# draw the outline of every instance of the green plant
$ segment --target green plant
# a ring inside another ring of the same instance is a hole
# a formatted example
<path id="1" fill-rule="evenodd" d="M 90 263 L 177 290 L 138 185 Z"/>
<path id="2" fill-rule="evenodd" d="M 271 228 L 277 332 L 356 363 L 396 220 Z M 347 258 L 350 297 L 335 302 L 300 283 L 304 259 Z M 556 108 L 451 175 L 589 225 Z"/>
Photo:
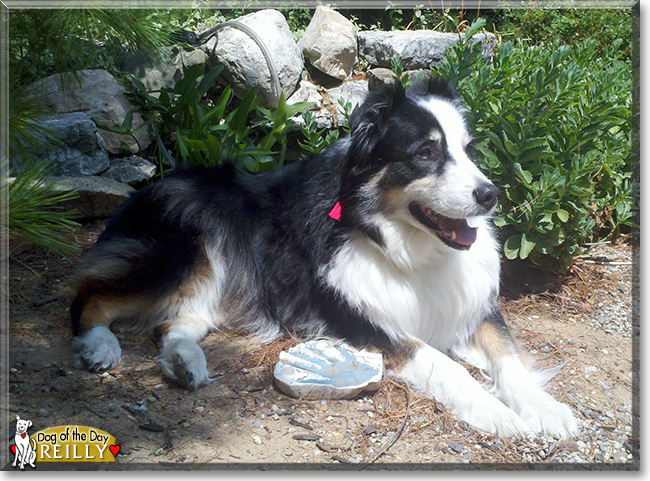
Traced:
<path id="1" fill-rule="evenodd" d="M 329 130 L 325 128 L 319 130 L 315 119 L 310 111 L 306 111 L 302 113 L 304 125 L 301 125 L 301 130 L 304 140 L 299 140 L 298 145 L 304 150 L 310 153 L 315 154 L 320 153 L 335 142 L 339 136 L 339 130 L 335 129 Z"/>
<path id="2" fill-rule="evenodd" d="M 60 203 L 76 198 L 77 194 L 73 192 L 62 192 L 46 181 L 48 169 L 41 165 L 36 164 L 24 169 L 12 180 L 2 178 L 2 188 L 7 189 L 6 196 L 8 207 L 7 226 L 3 226 L 12 238 L 34 244 L 67 257 L 75 257 L 78 253 L 78 246 L 72 245 L 65 239 L 65 232 L 80 225 L 73 220 L 74 212 L 64 209 Z"/>
<path id="3" fill-rule="evenodd" d="M 130 93 L 138 103 L 147 121 L 140 128 L 153 124 L 158 138 L 157 146 L 162 165 L 201 166 L 219 165 L 228 159 L 242 163 L 251 171 L 269 170 L 282 164 L 282 158 L 276 159 L 278 145 L 282 153 L 286 145 L 285 133 L 291 121 L 290 117 L 311 104 L 307 103 L 288 104 L 282 94 L 278 106 L 270 109 L 260 107 L 256 92 L 253 88 L 237 103 L 231 88 L 227 87 L 213 100 L 207 93 L 212 89 L 224 66 L 219 65 L 206 72 L 204 63 L 184 68 L 183 77 L 171 88 L 165 88 L 152 92 L 147 92 L 142 83 L 136 80 Z M 113 132 L 131 134 L 135 132 L 131 127 L 131 116 L 127 116 L 123 125 L 102 127 Z M 164 156 L 169 149 L 171 157 Z"/>
<path id="4" fill-rule="evenodd" d="M 568 45 L 587 39 L 591 39 L 596 42 L 596 50 L 601 57 L 606 54 L 613 59 L 630 59 L 630 41 L 632 37 L 632 24 L 631 9 L 572 9 L 532 8 L 530 9 L 502 9 L 494 12 L 495 27 L 505 35 L 536 43 L 551 43 L 555 41 Z M 616 48 L 612 48 L 612 43 L 619 40 Z"/>
<path id="5" fill-rule="evenodd" d="M 581 245 L 622 225 L 631 225 L 631 192 L 632 172 L 630 152 L 630 119 L 631 81 L 628 67 L 624 62 L 599 59 L 594 41 L 577 42 L 572 46 L 531 47 L 520 41 L 501 43 L 494 55 L 493 65 L 486 64 L 482 56 L 480 44 L 470 44 L 468 40 L 458 44 L 435 69 L 437 74 L 455 81 L 469 111 L 469 118 L 476 131 L 476 149 L 481 155 L 481 166 L 502 190 L 501 207 L 494 224 L 501 227 L 506 258 L 528 259 L 545 267 L 563 269 L 570 266 Z"/>
<path id="6" fill-rule="evenodd" d="M 70 8 L 55 10 L 24 9 L 12 12 L 9 39 L 9 59 L 11 84 L 16 85 L 24 85 L 52 74 L 74 71 L 89 68 L 112 68 L 114 64 L 114 55 L 126 48 L 148 52 L 153 59 L 159 59 L 162 47 L 167 44 L 172 26 L 165 11 L 130 9 L 117 9 Z"/>

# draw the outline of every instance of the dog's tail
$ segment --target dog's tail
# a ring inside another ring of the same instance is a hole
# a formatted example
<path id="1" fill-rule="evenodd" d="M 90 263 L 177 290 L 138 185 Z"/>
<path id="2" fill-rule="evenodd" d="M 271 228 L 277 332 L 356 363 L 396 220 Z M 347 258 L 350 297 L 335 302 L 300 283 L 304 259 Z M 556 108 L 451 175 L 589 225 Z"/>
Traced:
<path id="1" fill-rule="evenodd" d="M 33 447 L 34 448 L 32 448 L 34 452 L 36 452 L 37 446 L 36 442 L 34 438 L 31 438 L 30 441 L 32 443 Z"/>

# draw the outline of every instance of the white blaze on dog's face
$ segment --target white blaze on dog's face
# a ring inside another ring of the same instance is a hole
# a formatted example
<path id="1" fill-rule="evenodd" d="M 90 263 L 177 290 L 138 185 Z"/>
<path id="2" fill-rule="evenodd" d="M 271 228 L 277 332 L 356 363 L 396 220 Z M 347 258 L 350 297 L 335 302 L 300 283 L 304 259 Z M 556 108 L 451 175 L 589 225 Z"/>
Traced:
<path id="1" fill-rule="evenodd" d="M 419 101 L 420 105 L 431 112 L 440 126 L 442 132 L 437 129 L 433 130 L 432 137 L 440 139 L 439 143 L 444 142 L 448 157 L 442 175 L 435 179 L 422 179 L 436 184 L 423 193 L 427 201 L 427 206 L 440 214 L 454 218 L 462 218 L 488 214 L 496 203 L 487 208 L 476 200 L 475 190 L 491 183 L 470 158 L 468 154 L 468 149 L 471 139 L 463 117 L 456 106 L 441 98 L 434 97 Z"/>

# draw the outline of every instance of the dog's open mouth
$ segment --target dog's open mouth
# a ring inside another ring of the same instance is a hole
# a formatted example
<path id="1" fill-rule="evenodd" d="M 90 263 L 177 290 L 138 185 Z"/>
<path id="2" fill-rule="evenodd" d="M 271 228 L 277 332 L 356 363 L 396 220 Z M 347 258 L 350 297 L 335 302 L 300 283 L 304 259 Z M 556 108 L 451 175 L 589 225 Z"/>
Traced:
<path id="1" fill-rule="evenodd" d="M 412 215 L 422 224 L 436 233 L 442 241 L 453 248 L 461 250 L 467 250 L 476 241 L 477 231 L 477 227 L 470 227 L 466 219 L 455 219 L 443 216 L 416 202 L 409 203 L 409 209 Z"/>

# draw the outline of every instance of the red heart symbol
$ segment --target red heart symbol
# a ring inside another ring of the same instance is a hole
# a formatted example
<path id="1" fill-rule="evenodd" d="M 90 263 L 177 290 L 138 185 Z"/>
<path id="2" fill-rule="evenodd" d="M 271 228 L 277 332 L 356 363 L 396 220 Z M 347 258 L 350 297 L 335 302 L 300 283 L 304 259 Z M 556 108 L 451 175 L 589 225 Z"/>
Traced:
<path id="1" fill-rule="evenodd" d="M 16 452 L 16 448 L 15 445 L 11 445 L 10 448 L 13 454 L 17 453 Z"/>
<path id="2" fill-rule="evenodd" d="M 109 446 L 110 451 L 112 452 L 113 456 L 116 456 L 120 450 L 120 445 L 113 445 Z"/>
<path id="3" fill-rule="evenodd" d="M 24 433 L 20 435 L 22 436 L 20 437 L 25 438 L 26 437 L 26 433 Z"/>

